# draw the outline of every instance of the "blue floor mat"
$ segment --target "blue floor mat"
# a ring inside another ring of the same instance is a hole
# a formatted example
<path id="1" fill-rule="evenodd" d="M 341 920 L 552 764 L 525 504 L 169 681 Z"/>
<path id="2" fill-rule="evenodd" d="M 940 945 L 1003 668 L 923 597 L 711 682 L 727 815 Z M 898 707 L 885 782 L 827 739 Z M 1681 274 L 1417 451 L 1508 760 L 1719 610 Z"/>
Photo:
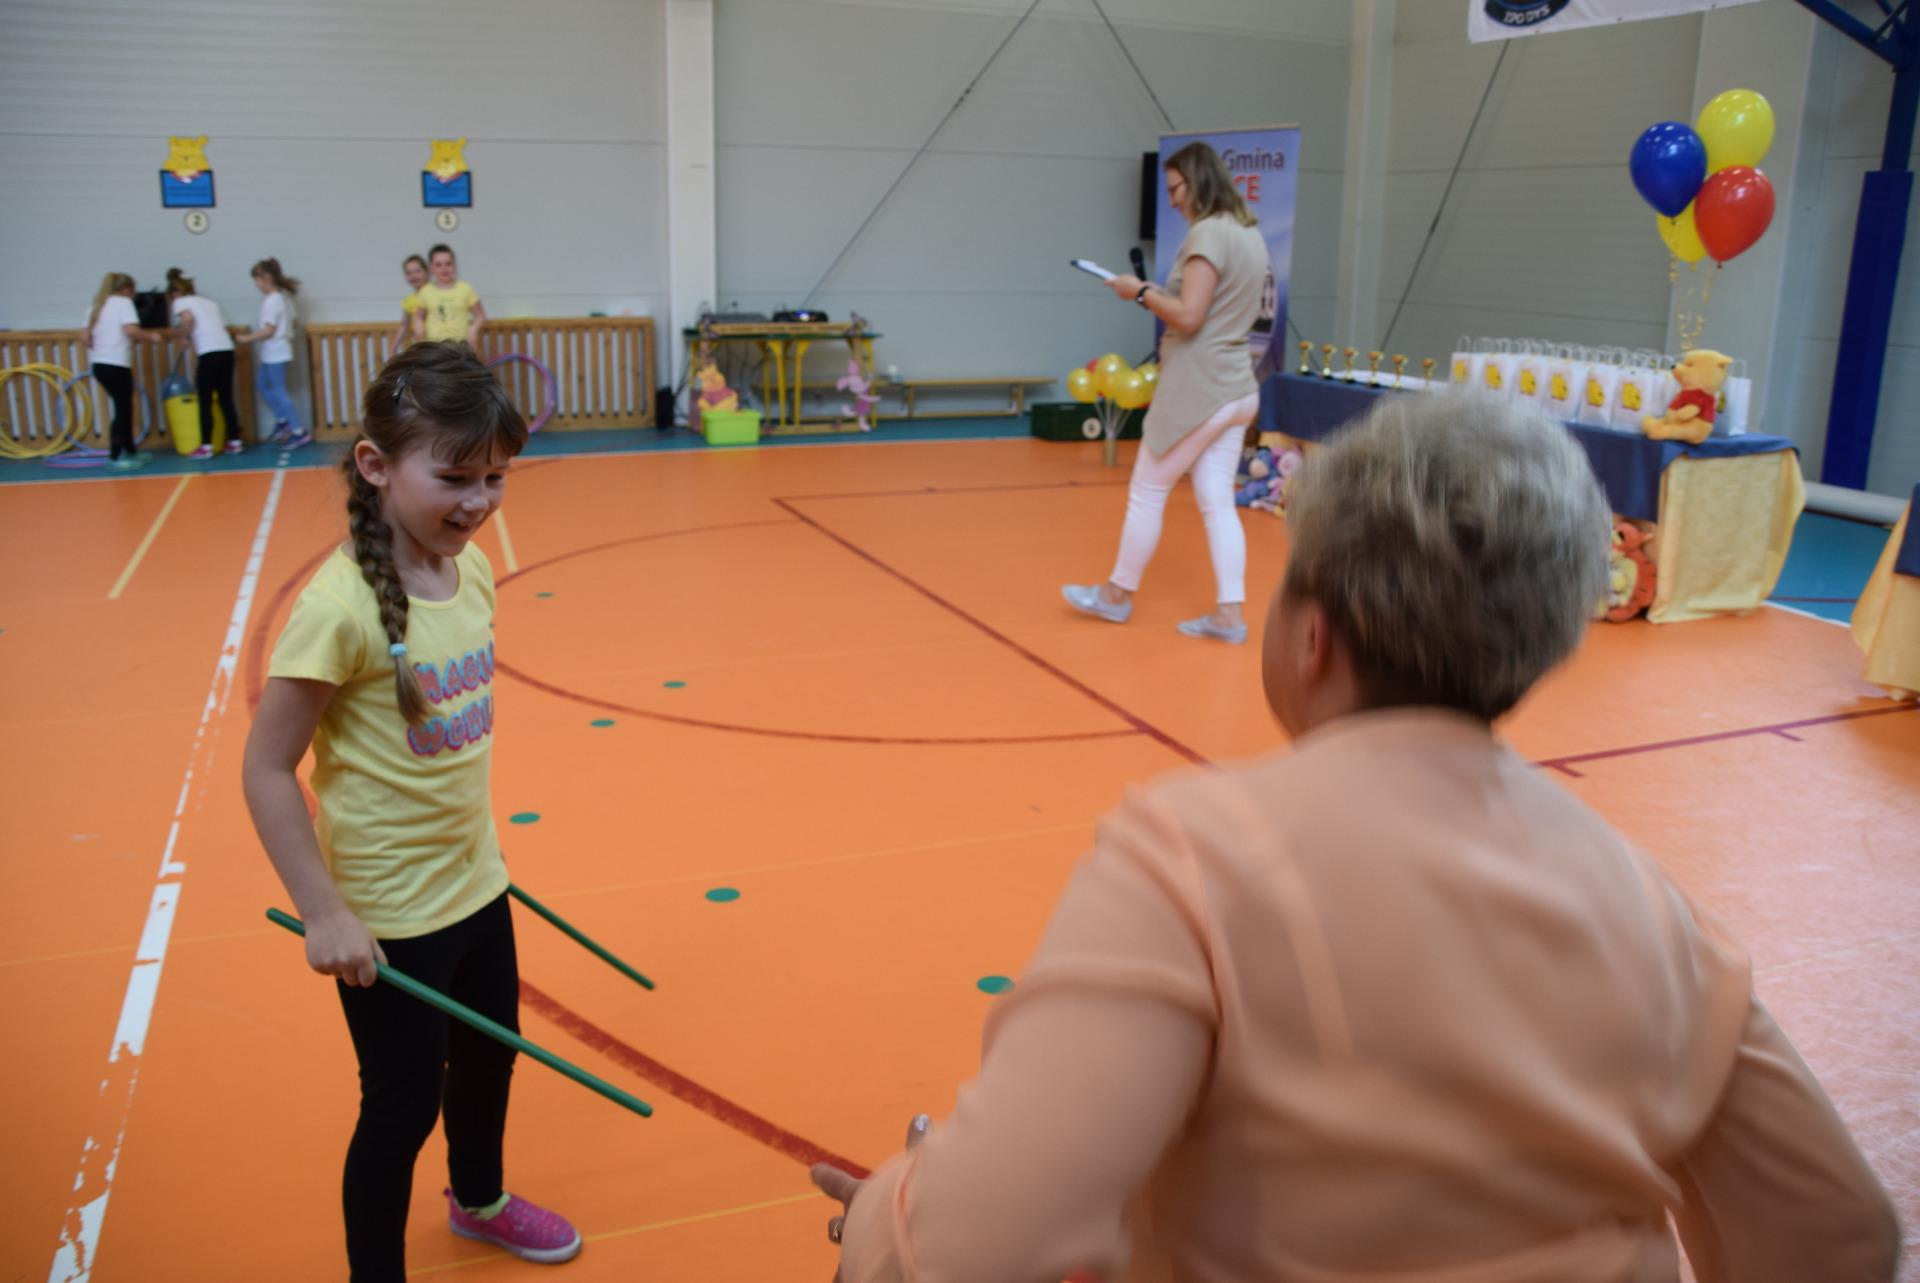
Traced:
<path id="1" fill-rule="evenodd" d="M 1889 528 L 1816 513 L 1803 513 L 1796 526 L 1788 557 L 1771 600 L 1837 622 L 1848 622 L 1855 604 L 1881 554 L 1889 534 Z"/>

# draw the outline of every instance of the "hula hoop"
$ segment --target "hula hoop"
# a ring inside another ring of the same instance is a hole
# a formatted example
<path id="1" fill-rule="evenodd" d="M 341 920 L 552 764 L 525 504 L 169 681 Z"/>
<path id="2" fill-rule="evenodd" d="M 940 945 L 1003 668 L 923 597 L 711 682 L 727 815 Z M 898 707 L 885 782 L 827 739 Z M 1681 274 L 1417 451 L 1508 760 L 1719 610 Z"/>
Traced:
<path id="1" fill-rule="evenodd" d="M 0 433 L 0 457 L 18 460 L 46 459 L 78 444 L 69 434 L 56 409 L 54 430 L 44 445 L 29 446 L 4 433 Z M 61 379 L 73 379 L 72 371 L 46 363 L 30 363 L 0 370 L 0 386 L 15 377 L 23 375 L 39 379 L 53 387 L 57 405 L 71 395 L 70 386 L 62 384 Z"/>
<path id="2" fill-rule="evenodd" d="M 49 466 L 69 468 L 101 467 L 110 456 L 110 449 L 86 444 L 77 440 L 70 453 L 76 457 L 54 457 L 47 460 Z M 152 396 L 144 387 L 136 382 L 131 387 L 139 394 L 138 403 L 143 411 L 142 424 L 133 439 L 135 447 L 143 442 L 152 431 L 156 415 Z M 88 371 L 74 376 L 63 386 L 63 392 L 84 380 L 93 378 L 92 372 Z M 93 414 L 92 405 L 93 399 L 89 394 L 83 402 L 87 407 L 87 428 L 91 430 Z"/>
<path id="3" fill-rule="evenodd" d="M 540 373 L 545 382 L 547 395 L 542 411 L 528 426 L 529 435 L 539 432 L 552 419 L 557 405 L 558 392 L 556 379 L 549 367 L 533 357 L 518 353 L 503 353 L 488 361 L 489 368 L 497 368 L 508 362 L 519 361 L 527 363 Z"/>

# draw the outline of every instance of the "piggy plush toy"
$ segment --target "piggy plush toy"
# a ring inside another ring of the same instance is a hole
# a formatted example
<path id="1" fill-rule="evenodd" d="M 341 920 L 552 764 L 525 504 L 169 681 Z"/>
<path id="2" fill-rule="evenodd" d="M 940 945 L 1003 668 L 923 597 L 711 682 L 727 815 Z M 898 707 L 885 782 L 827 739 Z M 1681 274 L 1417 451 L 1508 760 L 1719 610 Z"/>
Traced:
<path id="1" fill-rule="evenodd" d="M 872 394 L 872 384 L 865 376 L 858 360 L 849 360 L 847 375 L 836 381 L 836 387 L 851 394 L 854 398 L 854 404 L 841 406 L 841 413 L 852 418 L 861 432 L 868 432 L 873 429 L 868 417 L 877 400 Z"/>
<path id="2" fill-rule="evenodd" d="M 1698 349 L 1686 354 L 1671 372 L 1682 389 L 1672 400 L 1665 414 L 1659 417 L 1647 416 L 1641 419 L 1643 432 L 1653 439 L 1678 440 L 1697 445 L 1712 433 L 1718 396 L 1733 358 L 1714 350 Z"/>

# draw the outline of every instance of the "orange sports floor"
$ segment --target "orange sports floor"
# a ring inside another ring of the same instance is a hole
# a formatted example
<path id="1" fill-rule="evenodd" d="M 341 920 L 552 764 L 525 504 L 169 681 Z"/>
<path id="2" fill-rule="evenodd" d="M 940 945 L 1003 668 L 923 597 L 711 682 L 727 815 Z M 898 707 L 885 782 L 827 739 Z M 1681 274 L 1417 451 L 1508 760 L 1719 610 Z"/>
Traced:
<path id="1" fill-rule="evenodd" d="M 1256 650 L 1188 641 L 1171 624 L 1206 609 L 1211 583 L 1199 521 L 1181 496 L 1133 624 L 1119 628 L 1070 614 L 1057 589 L 1108 568 L 1126 492 L 1094 448 L 1007 440 L 540 459 L 515 470 L 501 526 L 480 535 L 500 580 L 494 801 L 514 878 L 660 982 L 647 994 L 521 910 L 526 1034 L 656 1104 L 642 1121 L 523 1058 L 508 1133 L 508 1185 L 571 1216 L 588 1246 L 558 1277 L 447 1233 L 438 1137 L 421 1158 L 409 1237 L 413 1272 L 450 1278 L 821 1280 L 832 1274 L 825 1201 L 810 1194 L 803 1160 L 823 1151 L 869 1167 L 893 1151 L 914 1111 L 942 1114 L 975 1064 L 986 976 L 1016 976 L 1070 865 L 1126 784 L 1175 768 L 1272 749 L 1281 739 L 1259 699 Z M 95 1280 L 344 1279 L 336 1187 L 357 1098 L 353 1058 L 333 993 L 261 911 L 285 901 L 245 817 L 237 771 L 265 653 L 306 573 L 342 535 L 342 501 L 332 473 L 289 471 L 0 487 L 0 688 L 7 899 L 0 915 L 1 1280 L 67 1277 L 83 1253 Z M 1853 1126 L 1911 1227 L 1920 1226 L 1920 715 L 1878 697 L 1844 628 L 1771 609 L 1751 617 L 1666 626 L 1606 626 L 1510 720 L 1512 741 L 1651 851 L 1748 941 L 1760 990 Z M 1248 514 L 1253 599 L 1269 595 L 1286 556 L 1283 524 Z"/>

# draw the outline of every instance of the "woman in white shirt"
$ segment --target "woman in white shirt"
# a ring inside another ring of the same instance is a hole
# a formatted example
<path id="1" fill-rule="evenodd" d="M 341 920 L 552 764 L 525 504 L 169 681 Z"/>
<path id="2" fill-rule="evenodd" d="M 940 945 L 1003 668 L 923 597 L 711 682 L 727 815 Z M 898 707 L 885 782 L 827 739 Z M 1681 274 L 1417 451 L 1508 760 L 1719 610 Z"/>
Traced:
<path id="1" fill-rule="evenodd" d="M 251 277 L 263 296 L 256 328 L 239 336 L 243 341 L 260 343 L 256 357 L 256 389 L 275 415 L 275 427 L 270 440 L 286 449 L 310 443 L 312 435 L 299 424 L 298 412 L 286 388 L 286 378 L 293 355 L 292 337 L 295 324 L 292 297 L 298 290 L 299 280 L 285 276 L 277 258 L 267 258 L 254 264 Z"/>
<path id="2" fill-rule="evenodd" d="M 239 454 L 244 448 L 241 442 L 242 426 L 233 391 L 234 347 L 218 303 L 199 295 L 193 281 L 176 268 L 170 268 L 167 275 L 171 317 L 184 336 L 192 342 L 197 358 L 194 382 L 198 400 L 201 441 L 190 457 L 204 459 L 213 456 L 213 405 L 218 399 L 227 429 L 226 454 Z"/>
<path id="3" fill-rule="evenodd" d="M 130 366 L 132 343 L 136 340 L 158 345 L 163 340 L 158 332 L 141 329 L 132 297 L 136 288 L 133 278 L 122 272 L 107 272 L 89 310 L 80 340 L 88 350 L 92 375 L 106 390 L 113 405 L 108 466 L 119 470 L 143 467 L 146 461 L 137 451 L 132 434 L 132 374 Z"/>

